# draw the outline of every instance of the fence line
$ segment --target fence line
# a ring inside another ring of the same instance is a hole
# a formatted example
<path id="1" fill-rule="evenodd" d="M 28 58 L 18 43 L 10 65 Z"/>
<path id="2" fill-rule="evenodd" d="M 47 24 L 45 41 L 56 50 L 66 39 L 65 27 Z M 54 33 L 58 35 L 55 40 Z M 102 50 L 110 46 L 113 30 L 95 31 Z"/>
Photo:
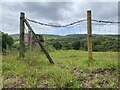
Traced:
<path id="1" fill-rule="evenodd" d="M 84 19 L 73 22 L 65 25 L 56 25 L 44 23 L 33 20 L 27 18 L 26 20 L 30 21 L 31 22 L 35 23 L 46 26 L 57 27 L 66 27 L 78 24 L 79 23 L 86 21 L 88 19 Z"/>
<path id="2" fill-rule="evenodd" d="M 52 59 L 49 55 L 49 54 L 45 48 L 42 44 L 41 41 L 39 41 L 36 35 L 33 30 L 28 21 L 44 26 L 54 27 L 59 28 L 63 27 L 67 27 L 79 24 L 82 22 L 86 22 L 87 24 L 87 38 L 88 52 L 88 59 L 91 60 L 92 60 L 92 24 L 97 25 L 108 25 L 119 24 L 120 22 L 110 21 L 100 20 L 92 19 L 91 11 L 87 11 L 87 18 L 85 19 L 83 19 L 76 21 L 63 25 L 54 24 L 42 23 L 44 22 L 37 21 L 23 17 L 22 15 L 23 15 L 25 16 L 23 12 L 21 12 L 20 23 L 20 57 L 23 57 L 24 53 L 24 42 L 23 44 L 24 40 L 24 28 L 25 28 L 24 24 L 25 22 L 27 26 L 33 34 L 37 41 L 39 45 L 42 49 L 44 53 L 52 65 L 54 62 L 52 60 Z"/>
<path id="3" fill-rule="evenodd" d="M 27 18 L 25 19 L 31 22 L 35 23 L 46 26 L 55 27 L 59 27 L 57 28 L 62 27 L 67 27 L 75 25 L 85 21 L 87 21 L 87 19 L 82 19 L 68 24 L 62 25 L 51 24 L 40 22 L 30 19 Z M 120 23 L 120 22 L 110 21 L 100 20 L 92 19 L 93 22 L 97 22 L 92 24 L 97 25 L 107 25 L 116 24 Z"/>

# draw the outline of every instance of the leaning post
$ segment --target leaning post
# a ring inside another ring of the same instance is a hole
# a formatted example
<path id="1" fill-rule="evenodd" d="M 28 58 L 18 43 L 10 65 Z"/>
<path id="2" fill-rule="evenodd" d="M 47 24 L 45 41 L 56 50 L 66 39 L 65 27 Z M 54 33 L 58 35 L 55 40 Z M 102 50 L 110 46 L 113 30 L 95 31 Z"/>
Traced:
<path id="1" fill-rule="evenodd" d="M 25 48 L 24 41 L 24 25 L 25 13 L 24 12 L 20 12 L 20 58 L 23 58 L 24 56 L 24 46 Z"/>
<path id="2" fill-rule="evenodd" d="M 31 31 L 38 43 L 44 53 L 48 59 L 51 64 L 55 64 L 54 63 L 48 52 L 41 41 L 39 40 L 37 36 L 34 32 L 32 28 L 29 23 L 28 23 L 26 19 L 25 18 L 25 23 L 28 27 L 30 31 Z"/>
<path id="3" fill-rule="evenodd" d="M 92 60 L 92 27 L 91 14 L 91 10 L 88 10 L 87 13 L 87 36 L 88 50 L 88 60 Z"/>

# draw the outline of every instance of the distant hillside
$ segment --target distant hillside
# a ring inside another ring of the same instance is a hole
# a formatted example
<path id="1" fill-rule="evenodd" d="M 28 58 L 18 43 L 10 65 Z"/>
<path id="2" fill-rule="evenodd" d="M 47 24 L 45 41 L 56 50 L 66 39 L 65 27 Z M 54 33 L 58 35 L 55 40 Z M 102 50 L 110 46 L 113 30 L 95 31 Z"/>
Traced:
<path id="1" fill-rule="evenodd" d="M 44 34 L 42 34 L 45 40 L 46 39 L 57 39 L 58 38 L 63 36 L 56 35 Z M 17 39 L 18 41 L 20 37 L 19 34 L 13 34 L 11 35 L 10 36 L 16 41 Z M 25 38 L 27 38 L 27 34 L 25 34 Z"/>
<path id="2" fill-rule="evenodd" d="M 72 34 L 70 35 L 66 35 L 66 37 L 73 38 L 81 39 L 85 39 L 87 36 L 87 34 Z M 99 36 L 103 36 L 107 37 L 118 38 L 120 36 L 118 35 L 102 35 L 96 34 L 92 34 L 92 37 L 93 39 Z"/>
<path id="3" fill-rule="evenodd" d="M 45 40 L 48 39 L 46 40 L 51 39 L 57 39 L 63 37 L 59 35 L 46 34 L 42 34 Z"/>
<path id="4" fill-rule="evenodd" d="M 88 34 L 72 34 L 64 36 L 57 35 L 47 34 L 42 34 L 45 40 L 55 39 L 64 40 L 73 40 L 86 39 L 87 35 Z M 95 37 L 102 36 L 107 36 L 115 38 L 118 38 L 118 35 L 101 35 L 93 34 L 92 36 L 93 40 Z M 19 40 L 19 34 L 14 34 L 10 36 L 16 41 L 17 40 Z M 25 34 L 25 38 L 27 39 L 27 34 Z"/>

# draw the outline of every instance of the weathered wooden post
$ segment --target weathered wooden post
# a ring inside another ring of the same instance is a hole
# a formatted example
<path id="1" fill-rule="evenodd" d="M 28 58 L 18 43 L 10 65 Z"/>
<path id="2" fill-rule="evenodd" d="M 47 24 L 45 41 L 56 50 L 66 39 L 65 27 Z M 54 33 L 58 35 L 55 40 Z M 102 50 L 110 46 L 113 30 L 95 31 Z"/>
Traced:
<path id="1" fill-rule="evenodd" d="M 92 60 L 92 28 L 91 15 L 91 11 L 89 9 L 87 12 L 87 36 L 88 50 L 88 59 L 91 60 Z"/>
<path id="2" fill-rule="evenodd" d="M 25 47 L 24 42 L 24 22 L 25 16 L 24 12 L 20 12 L 20 58 L 23 58 L 24 56 L 24 45 Z"/>

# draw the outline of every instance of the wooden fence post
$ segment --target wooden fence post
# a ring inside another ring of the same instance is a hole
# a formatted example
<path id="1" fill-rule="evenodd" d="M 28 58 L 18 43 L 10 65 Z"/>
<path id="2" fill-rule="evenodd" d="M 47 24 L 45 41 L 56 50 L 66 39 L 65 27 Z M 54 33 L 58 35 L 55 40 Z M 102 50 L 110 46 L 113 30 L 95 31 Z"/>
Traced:
<path id="1" fill-rule="evenodd" d="M 91 15 L 91 11 L 89 11 L 91 10 L 87 11 L 87 36 L 88 50 L 88 59 L 91 60 L 92 60 L 92 28 Z"/>
<path id="2" fill-rule="evenodd" d="M 24 46 L 25 48 L 24 41 L 24 22 L 25 14 L 22 12 L 20 12 L 20 58 L 23 58 L 24 56 Z"/>

